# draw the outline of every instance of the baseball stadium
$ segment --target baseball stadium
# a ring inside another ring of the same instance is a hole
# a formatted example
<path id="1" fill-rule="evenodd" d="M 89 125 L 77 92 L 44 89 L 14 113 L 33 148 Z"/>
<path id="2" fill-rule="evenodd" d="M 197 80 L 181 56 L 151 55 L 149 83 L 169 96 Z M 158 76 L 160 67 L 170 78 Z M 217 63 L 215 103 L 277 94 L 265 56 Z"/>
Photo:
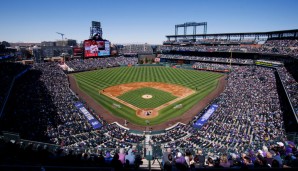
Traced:
<path id="1" fill-rule="evenodd" d="M 90 36 L 81 45 L 66 49 L 60 48 L 61 55 L 55 58 L 44 56 L 49 50 L 47 45 L 31 48 L 32 58 L 20 60 L 21 52 L 1 44 L 0 51 L 0 141 L 0 170 L 142 170 L 199 170 L 207 168 L 236 169 L 257 168 L 268 169 L 297 168 L 298 120 L 298 29 L 257 32 L 207 33 L 207 22 L 187 22 L 175 25 L 175 34 L 166 36 L 162 45 L 140 44 L 117 44 L 103 38 L 101 23 L 93 20 L 90 29 Z M 203 27 L 203 32 L 198 34 L 196 29 Z M 185 31 L 182 35 L 178 33 L 181 28 Z M 192 28 L 191 34 L 186 33 Z"/>

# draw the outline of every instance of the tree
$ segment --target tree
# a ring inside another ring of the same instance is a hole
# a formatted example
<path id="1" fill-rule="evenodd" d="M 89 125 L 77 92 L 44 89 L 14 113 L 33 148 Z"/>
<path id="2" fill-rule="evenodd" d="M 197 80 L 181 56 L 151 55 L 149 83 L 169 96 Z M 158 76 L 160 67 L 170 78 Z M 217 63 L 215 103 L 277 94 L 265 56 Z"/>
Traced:
<path id="1" fill-rule="evenodd" d="M 4 51 L 5 47 L 3 44 L 0 44 L 0 51 Z"/>
<path id="2" fill-rule="evenodd" d="M 6 47 L 10 47 L 10 45 L 7 41 L 3 41 L 0 43 Z"/>

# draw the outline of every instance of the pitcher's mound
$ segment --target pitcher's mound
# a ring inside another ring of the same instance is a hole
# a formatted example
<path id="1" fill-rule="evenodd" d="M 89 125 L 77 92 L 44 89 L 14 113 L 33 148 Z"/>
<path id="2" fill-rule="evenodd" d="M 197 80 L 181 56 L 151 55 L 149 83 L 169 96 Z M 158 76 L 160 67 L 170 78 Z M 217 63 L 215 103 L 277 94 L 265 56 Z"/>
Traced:
<path id="1" fill-rule="evenodd" d="M 142 95 L 142 98 L 147 99 L 151 99 L 153 96 L 149 94 L 144 94 L 146 95 Z"/>

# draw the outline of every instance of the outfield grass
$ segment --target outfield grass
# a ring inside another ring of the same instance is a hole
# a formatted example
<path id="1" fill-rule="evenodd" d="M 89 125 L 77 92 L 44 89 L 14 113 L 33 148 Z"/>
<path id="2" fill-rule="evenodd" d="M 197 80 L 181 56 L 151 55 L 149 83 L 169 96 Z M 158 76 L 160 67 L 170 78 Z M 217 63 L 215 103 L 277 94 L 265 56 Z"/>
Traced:
<path id="1" fill-rule="evenodd" d="M 125 93 L 120 96 L 118 96 L 118 98 L 131 104 L 139 108 L 155 108 L 170 101 L 175 99 L 177 97 L 167 92 L 160 90 L 154 89 L 156 88 L 144 87 L 146 88 L 141 88 L 131 91 Z M 141 96 L 145 94 L 149 94 L 152 95 L 152 98 L 148 99 L 141 98 L 143 97 Z"/>
<path id="2" fill-rule="evenodd" d="M 80 89 L 86 93 L 102 106 L 108 110 L 114 115 L 124 118 L 130 122 L 139 125 L 146 125 L 145 120 L 136 116 L 134 110 L 124 105 L 123 104 L 121 109 L 112 107 L 112 103 L 120 103 L 104 95 L 99 95 L 98 91 L 109 87 L 125 83 L 138 82 L 160 82 L 181 85 L 198 91 L 196 93 L 173 104 L 161 110 L 158 117 L 150 119 L 150 125 L 156 125 L 183 114 L 207 95 L 215 89 L 218 83 L 218 79 L 224 74 L 209 72 L 205 72 L 194 70 L 177 69 L 166 67 L 120 67 L 116 68 L 111 68 L 79 73 L 74 74 Z M 178 109 L 173 109 L 173 107 L 178 104 L 182 104 L 184 108 Z M 151 108 L 143 106 L 142 108 Z"/>

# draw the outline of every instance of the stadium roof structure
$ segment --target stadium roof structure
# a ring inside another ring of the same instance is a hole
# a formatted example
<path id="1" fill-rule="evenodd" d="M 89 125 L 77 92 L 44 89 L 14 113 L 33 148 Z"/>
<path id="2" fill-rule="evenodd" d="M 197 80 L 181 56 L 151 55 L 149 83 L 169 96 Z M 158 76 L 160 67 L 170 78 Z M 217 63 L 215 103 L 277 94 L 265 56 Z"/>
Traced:
<path id="1" fill-rule="evenodd" d="M 168 35 L 166 36 L 168 41 L 172 41 L 174 39 L 176 42 L 178 37 L 179 38 L 180 38 L 192 40 L 194 41 L 198 39 L 225 39 L 229 40 L 232 38 L 242 40 L 247 37 L 254 38 L 254 39 L 265 38 L 267 39 L 272 38 L 298 38 L 298 29 L 295 29 L 291 30 L 282 30 L 278 31 L 260 32 L 253 32 L 233 33 L 224 33 L 204 34 L 194 34 L 184 35 L 186 34 L 180 35 Z"/>

